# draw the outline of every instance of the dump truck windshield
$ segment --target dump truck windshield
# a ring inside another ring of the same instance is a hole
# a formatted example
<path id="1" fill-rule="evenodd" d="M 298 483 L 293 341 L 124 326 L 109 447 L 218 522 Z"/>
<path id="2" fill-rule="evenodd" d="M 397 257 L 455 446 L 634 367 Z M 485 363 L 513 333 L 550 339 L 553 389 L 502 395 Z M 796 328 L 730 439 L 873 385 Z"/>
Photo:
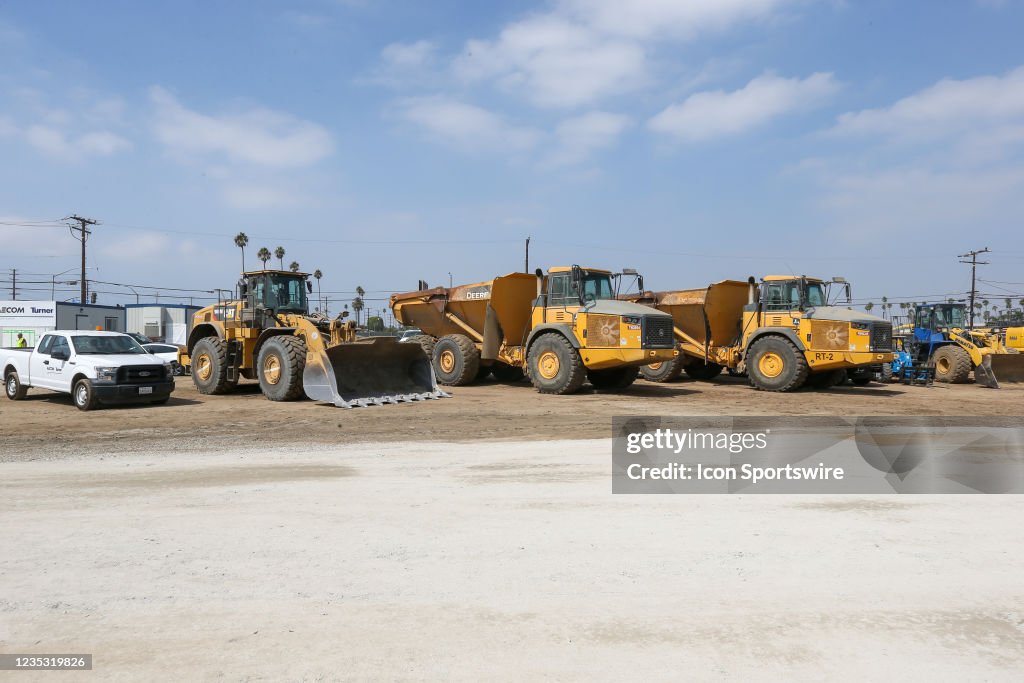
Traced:
<path id="1" fill-rule="evenodd" d="M 307 295 L 304 278 L 273 275 L 267 277 L 267 288 L 263 295 L 263 301 L 270 308 L 282 312 L 307 313 Z"/>
<path id="2" fill-rule="evenodd" d="M 814 307 L 819 306 L 825 306 L 827 302 L 824 287 L 820 282 L 806 282 L 806 294 L 801 301 L 801 280 L 787 280 L 785 281 L 773 281 L 762 283 L 765 290 L 764 300 L 766 309 L 771 310 L 796 310 L 806 306 Z"/>
<path id="3" fill-rule="evenodd" d="M 599 274 L 585 273 L 582 283 L 583 285 L 583 291 L 582 298 L 585 300 L 591 299 L 598 300 L 614 298 L 614 294 L 610 275 L 604 274 Z"/>

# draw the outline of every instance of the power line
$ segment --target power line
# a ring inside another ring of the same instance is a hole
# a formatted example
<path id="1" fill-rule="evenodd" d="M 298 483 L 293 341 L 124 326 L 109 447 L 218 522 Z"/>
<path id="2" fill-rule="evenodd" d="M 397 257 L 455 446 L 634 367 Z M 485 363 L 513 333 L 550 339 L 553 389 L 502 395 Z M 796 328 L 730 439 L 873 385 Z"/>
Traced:
<path id="1" fill-rule="evenodd" d="M 970 257 L 970 261 L 965 261 L 961 260 L 960 263 L 971 265 L 971 283 L 969 313 L 969 326 L 974 327 L 974 307 L 976 295 L 976 269 L 978 265 L 986 265 L 990 262 L 979 262 L 977 259 L 978 254 L 990 252 L 990 248 L 986 247 L 983 249 L 970 251 L 964 254 L 958 255 L 958 258 L 962 259 Z"/>
<path id="2" fill-rule="evenodd" d="M 81 277 L 80 281 L 81 297 L 80 301 L 84 304 L 88 302 L 87 298 L 86 259 L 86 244 L 88 237 L 92 234 L 88 227 L 100 224 L 97 220 L 84 218 L 76 214 L 67 217 L 62 220 L 77 222 L 79 226 L 67 225 L 73 236 L 76 230 L 79 234 L 78 238 L 81 243 Z"/>

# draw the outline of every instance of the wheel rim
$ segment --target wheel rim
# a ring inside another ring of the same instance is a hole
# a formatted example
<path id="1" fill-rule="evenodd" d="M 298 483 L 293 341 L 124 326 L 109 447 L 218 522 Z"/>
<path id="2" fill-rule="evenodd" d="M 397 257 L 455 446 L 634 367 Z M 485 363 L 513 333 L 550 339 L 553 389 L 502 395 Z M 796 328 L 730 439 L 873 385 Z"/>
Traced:
<path id="1" fill-rule="evenodd" d="M 88 395 L 87 389 L 84 385 L 80 385 L 77 390 L 76 394 L 76 398 L 79 405 L 85 405 L 87 401 Z"/>
<path id="2" fill-rule="evenodd" d="M 14 376 L 8 377 L 7 388 L 8 394 L 12 396 L 15 395 L 17 388 L 17 383 Z"/>
<path id="3" fill-rule="evenodd" d="M 774 352 L 767 352 L 758 360 L 758 368 L 762 375 L 769 378 L 775 378 L 782 374 L 785 366 L 785 362 L 781 356 Z"/>
<path id="4" fill-rule="evenodd" d="M 265 358 L 263 365 L 263 377 L 268 384 L 275 385 L 280 381 L 281 375 L 281 363 L 279 358 L 275 354 L 270 354 Z"/>
<path id="5" fill-rule="evenodd" d="M 558 374 L 560 366 L 560 362 L 557 354 L 552 351 L 544 351 L 541 355 L 538 361 L 538 371 L 543 378 L 550 380 L 555 378 Z"/>
<path id="6" fill-rule="evenodd" d="M 443 372 L 448 373 L 452 372 L 455 367 L 455 355 L 451 350 L 445 349 L 440 355 L 439 363 Z"/>
<path id="7" fill-rule="evenodd" d="M 662 361 L 657 363 L 653 363 L 648 365 L 649 370 L 656 372 L 660 371 L 664 364 Z"/>
<path id="8" fill-rule="evenodd" d="M 211 377 L 213 369 L 212 359 L 209 355 L 204 353 L 199 356 L 196 363 L 196 368 L 195 372 L 199 379 L 205 381 Z"/>
<path id="9" fill-rule="evenodd" d="M 941 373 L 945 373 L 949 372 L 950 368 L 950 361 L 946 358 L 940 358 L 937 363 L 937 368 Z"/>

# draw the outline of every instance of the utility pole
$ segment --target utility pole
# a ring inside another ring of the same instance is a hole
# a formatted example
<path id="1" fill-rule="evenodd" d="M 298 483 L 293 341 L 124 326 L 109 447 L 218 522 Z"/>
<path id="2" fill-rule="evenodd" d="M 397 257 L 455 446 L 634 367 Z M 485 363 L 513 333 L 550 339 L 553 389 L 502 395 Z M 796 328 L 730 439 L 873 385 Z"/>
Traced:
<path id="1" fill-rule="evenodd" d="M 77 238 L 81 243 L 81 293 L 80 304 L 87 304 L 86 256 L 86 243 L 88 238 L 91 233 L 89 226 L 98 225 L 98 221 L 86 218 L 76 215 L 70 215 L 63 220 L 78 222 L 78 226 L 68 225 L 73 236 L 76 231 L 79 233 Z"/>
<path id="2" fill-rule="evenodd" d="M 529 274 L 529 247 L 531 238 L 529 235 L 525 240 L 525 251 L 524 272 Z"/>
<path id="3" fill-rule="evenodd" d="M 980 250 L 974 250 L 958 256 L 960 259 L 970 258 L 970 261 L 961 260 L 960 263 L 972 265 L 972 274 L 971 287 L 969 299 L 969 327 L 974 328 L 974 308 L 976 296 L 976 269 L 977 265 L 986 265 L 990 262 L 981 262 L 977 261 L 978 254 L 989 253 L 990 249 L 987 247 Z"/>
<path id="4" fill-rule="evenodd" d="M 12 269 L 12 283 L 11 294 L 12 300 L 17 300 L 16 279 L 16 273 L 17 273 L 16 269 Z"/>

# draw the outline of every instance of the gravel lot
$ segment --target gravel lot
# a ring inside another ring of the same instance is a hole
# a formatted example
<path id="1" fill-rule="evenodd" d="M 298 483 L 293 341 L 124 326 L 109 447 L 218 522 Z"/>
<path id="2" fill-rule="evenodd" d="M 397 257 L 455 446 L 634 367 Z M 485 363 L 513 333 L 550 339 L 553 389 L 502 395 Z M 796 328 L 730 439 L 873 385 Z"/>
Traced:
<path id="1" fill-rule="evenodd" d="M 307 403 L 271 404 L 252 392 L 223 397 L 199 397 L 185 377 L 169 405 L 79 413 L 67 399 L 39 394 L 22 403 L 0 402 L 0 587 L 0 652 L 84 652 L 96 655 L 92 677 L 99 680 L 576 679 L 850 679 L 1019 680 L 1024 664 L 1024 537 L 1022 496 L 611 496 L 609 440 L 610 416 L 620 414 L 902 414 L 1003 415 L 1019 413 L 1021 390 L 991 391 L 972 386 L 845 388 L 780 396 L 754 392 L 741 383 L 638 385 L 631 394 L 544 398 L 528 388 L 492 385 L 455 389 L 456 399 L 349 411 Z M 24 673 L 17 680 L 49 680 L 58 676 Z"/>

